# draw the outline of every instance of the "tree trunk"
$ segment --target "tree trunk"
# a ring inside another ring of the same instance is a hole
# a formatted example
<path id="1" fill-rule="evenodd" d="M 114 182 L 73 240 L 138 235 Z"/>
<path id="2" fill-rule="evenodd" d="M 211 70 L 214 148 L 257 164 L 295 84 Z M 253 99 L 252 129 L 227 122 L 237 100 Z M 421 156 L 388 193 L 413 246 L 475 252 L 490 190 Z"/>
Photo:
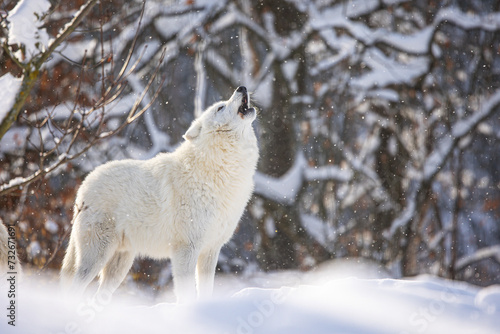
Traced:
<path id="1" fill-rule="evenodd" d="M 261 131 L 259 135 L 260 141 L 260 150 L 259 171 L 273 177 L 279 177 L 286 173 L 293 164 L 296 154 L 300 149 L 294 127 L 294 120 L 301 111 L 302 106 L 291 102 L 291 96 L 305 94 L 306 90 L 304 78 L 306 69 L 304 61 L 299 61 L 295 79 L 297 83 L 297 91 L 292 91 L 290 83 L 284 75 L 281 66 L 283 62 L 275 62 L 273 70 L 275 75 L 272 88 L 272 101 L 273 110 L 263 110 L 260 120 Z M 299 211 L 296 205 L 286 206 L 264 198 L 264 205 L 266 213 L 257 223 L 261 238 L 261 244 L 258 253 L 259 262 L 262 268 L 266 270 L 293 268 L 299 267 L 302 249 L 296 249 L 296 245 L 301 244 L 308 248 L 311 244 L 311 240 L 301 228 Z M 274 14 L 276 32 L 281 35 L 288 36 L 303 22 L 303 14 L 291 3 L 281 0 L 276 1 L 264 0 L 257 8 L 261 14 L 270 11 Z M 294 56 L 304 60 L 305 51 L 301 46 Z M 275 226 L 274 231 L 270 231 L 270 226 Z"/>

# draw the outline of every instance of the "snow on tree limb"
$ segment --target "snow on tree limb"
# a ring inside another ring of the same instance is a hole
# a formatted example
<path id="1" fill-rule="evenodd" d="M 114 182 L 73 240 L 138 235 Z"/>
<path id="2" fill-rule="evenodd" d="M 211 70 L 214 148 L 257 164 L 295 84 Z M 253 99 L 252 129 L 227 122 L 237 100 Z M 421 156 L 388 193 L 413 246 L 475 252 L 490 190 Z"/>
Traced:
<path id="1" fill-rule="evenodd" d="M 11 73 L 7 73 L 0 77 L 0 124 L 14 104 L 15 98 L 21 86 L 22 78 L 15 78 Z"/>
<path id="2" fill-rule="evenodd" d="M 27 62 L 38 53 L 45 51 L 50 39 L 45 28 L 42 28 L 43 24 L 40 20 L 50 8 L 51 4 L 46 0 L 37 0 L 33 1 L 27 0 L 21 0 L 16 5 L 9 13 L 6 20 L 9 22 L 8 43 L 11 45 L 15 44 L 19 45 L 20 49 L 24 49 L 25 58 Z M 23 61 L 23 55 L 18 52 L 15 57 L 20 61 Z"/>
<path id="3" fill-rule="evenodd" d="M 423 184 L 427 184 L 431 182 L 439 172 L 445 164 L 451 153 L 461 139 L 471 133 L 482 122 L 499 110 L 500 106 L 500 90 L 495 93 L 482 105 L 481 109 L 469 116 L 456 122 L 453 126 L 449 134 L 443 139 L 426 159 L 423 165 L 421 177 L 414 180 L 415 184 L 409 191 L 406 202 L 406 206 L 391 224 L 390 228 L 383 234 L 387 239 L 392 238 L 396 231 L 405 226 L 411 221 L 418 207 L 417 203 L 418 199 L 418 194 L 421 189 Z"/>
<path id="4" fill-rule="evenodd" d="M 165 56 L 165 48 L 161 53 L 159 61 L 146 86 L 141 85 L 134 81 L 134 71 L 141 60 L 141 56 L 129 67 L 137 39 L 140 29 L 137 29 L 130 51 L 113 83 L 103 90 L 99 99 L 95 101 L 92 107 L 79 110 L 75 106 L 64 124 L 57 129 L 62 133 L 58 138 L 48 129 L 54 142 L 54 146 L 48 149 L 41 132 L 42 125 L 53 123 L 53 115 L 49 114 L 38 128 L 40 140 L 39 154 L 40 158 L 38 170 L 25 177 L 19 177 L 0 185 L 0 196 L 27 185 L 54 172 L 60 167 L 84 154 L 100 141 L 110 137 L 121 131 L 124 127 L 138 119 L 151 105 L 156 99 L 160 91 L 158 88 L 151 97 L 146 96 L 159 72 Z M 119 126 L 106 132 L 104 125 L 106 118 L 106 107 L 117 99 L 122 93 L 127 79 L 132 84 L 136 83 L 135 88 L 140 86 L 142 90 L 137 90 L 137 96 L 132 106 L 128 108 L 128 115 Z M 76 146 L 77 138 L 86 131 L 87 140 L 78 147 Z M 58 154 L 51 162 L 46 165 L 46 161 L 54 154 Z M 159 84 L 160 89 L 163 84 L 165 77 Z M 139 27 L 142 19 L 141 15 Z"/>
<path id="5" fill-rule="evenodd" d="M 493 246 L 485 247 L 478 250 L 471 254 L 465 256 L 459 259 L 455 264 L 455 270 L 459 270 L 463 269 L 467 266 L 479 261 L 487 259 L 493 257 L 496 261 L 500 263 L 500 245 L 495 245 Z"/>
<path id="6" fill-rule="evenodd" d="M 241 12 L 234 6 L 230 6 L 225 13 L 217 20 L 213 24 L 209 29 L 209 34 L 216 34 L 230 27 L 235 26 L 243 26 L 250 30 L 255 34 L 265 40 L 269 33 L 257 24 L 252 20 L 245 14 Z"/>
<path id="7" fill-rule="evenodd" d="M 85 3 L 75 15 L 73 19 L 62 28 L 56 38 L 49 41 L 47 48 L 41 53 L 33 57 L 23 68 L 23 79 L 20 91 L 17 95 L 14 104 L 10 110 L 0 123 L 0 140 L 17 118 L 27 99 L 36 81 L 37 81 L 40 69 L 44 63 L 56 49 L 76 28 L 97 2 L 97 0 L 90 0 Z"/>
<path id="8" fill-rule="evenodd" d="M 370 67 L 373 70 L 352 80 L 352 86 L 367 90 L 374 87 L 386 87 L 392 84 L 409 84 L 415 79 L 420 77 L 428 72 L 430 61 L 425 57 L 414 58 L 411 62 L 403 64 L 385 56 L 379 49 L 369 49 L 362 58 Z"/>
<path id="9" fill-rule="evenodd" d="M 315 215 L 305 214 L 300 215 L 301 224 L 308 233 L 320 244 L 327 249 L 333 250 L 333 243 L 339 234 L 344 233 L 343 229 L 338 230 L 333 227 Z"/>
<path id="10" fill-rule="evenodd" d="M 313 18 L 311 21 L 312 28 L 320 31 L 325 29 L 338 28 L 346 29 L 353 38 L 369 46 L 379 43 L 383 43 L 395 49 L 416 55 L 428 55 L 430 43 L 435 31 L 439 25 L 445 22 L 454 24 L 466 30 L 471 29 L 481 29 L 490 31 L 494 31 L 500 29 L 500 13 L 495 13 L 482 16 L 474 15 L 466 13 L 455 7 L 449 7 L 441 9 L 437 14 L 433 23 L 429 26 L 412 34 L 403 34 L 395 32 L 391 32 L 384 28 L 371 29 L 364 24 L 357 21 L 350 20 L 350 16 L 342 15 L 343 5 L 339 4 L 326 10 L 319 11 L 315 6 L 309 6 L 309 15 Z"/>
<path id="11" fill-rule="evenodd" d="M 328 165 L 330 166 L 311 167 L 307 167 L 304 171 L 304 175 L 305 179 L 309 181 L 316 180 L 334 180 L 340 182 L 347 182 L 351 180 L 353 176 L 353 172 L 348 169 L 344 169 L 334 165 Z"/>
<path id="12" fill-rule="evenodd" d="M 436 16 L 435 25 L 445 22 L 449 22 L 460 27 L 465 30 L 476 29 L 480 29 L 490 31 L 495 31 L 500 29 L 500 13 L 497 12 L 479 16 L 474 14 L 468 13 L 462 11 L 458 8 L 454 7 L 448 7 L 440 10 Z"/>
<path id="13" fill-rule="evenodd" d="M 447 159 L 457 144 L 459 140 L 469 134 L 483 121 L 494 114 L 500 106 L 500 89 L 490 97 L 481 107 L 481 109 L 475 112 L 470 116 L 464 119 L 459 120 L 454 124 L 452 129 L 448 136 L 444 137 L 431 154 L 427 157 L 423 167 L 423 181 L 427 182 L 433 179 L 434 177 L 444 165 Z"/>
<path id="14" fill-rule="evenodd" d="M 340 182 L 348 182 L 353 176 L 353 172 L 348 169 L 342 169 L 336 166 L 309 167 L 306 159 L 303 153 L 299 152 L 296 157 L 294 163 L 285 174 L 278 178 L 271 177 L 262 173 L 257 172 L 254 178 L 255 184 L 255 193 L 274 201 L 286 205 L 291 205 L 295 203 L 297 195 L 303 187 L 303 181 L 333 180 Z"/>
<path id="15" fill-rule="evenodd" d="M 302 186 L 303 178 L 303 171 L 306 164 L 307 163 L 303 154 L 299 153 L 296 157 L 294 163 L 288 171 L 279 178 L 271 177 L 262 173 L 258 172 L 254 175 L 255 187 L 254 192 L 276 202 L 286 205 L 292 205 L 295 201 L 296 197 Z"/>
<path id="16" fill-rule="evenodd" d="M 417 208 L 417 198 L 418 192 L 421 186 L 421 183 L 417 181 L 410 191 L 406 201 L 407 202 L 406 206 L 402 211 L 391 224 L 390 228 L 384 232 L 384 237 L 387 239 L 391 239 L 398 230 L 403 227 L 407 225 L 412 219 L 415 215 Z"/>
<path id="17" fill-rule="evenodd" d="M 204 104 L 206 96 L 206 90 L 207 86 L 206 81 L 207 74 L 206 74 L 204 62 L 205 46 L 206 44 L 202 42 L 196 55 L 196 58 L 194 64 L 196 75 L 195 103 L 195 118 L 199 117 L 205 109 L 205 105 Z"/>

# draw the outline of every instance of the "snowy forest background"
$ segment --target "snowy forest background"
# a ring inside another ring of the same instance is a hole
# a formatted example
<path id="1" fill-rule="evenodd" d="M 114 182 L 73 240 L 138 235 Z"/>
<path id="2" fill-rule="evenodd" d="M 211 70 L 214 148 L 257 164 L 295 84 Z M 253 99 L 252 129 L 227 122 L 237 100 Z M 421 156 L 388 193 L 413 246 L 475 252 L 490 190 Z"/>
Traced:
<path id="1" fill-rule="evenodd" d="M 11 12 L 18 1 L 5 0 L 1 5 L 0 98 L 0 192 L 0 216 L 4 224 L 16 226 L 19 255 L 23 264 L 40 270 L 59 269 L 68 239 L 75 193 L 87 173 L 106 161 L 125 158 L 144 159 L 175 149 L 193 118 L 211 103 L 228 98 L 237 85 L 247 86 L 260 112 L 255 126 L 261 151 L 255 193 L 233 239 L 221 252 L 219 267 L 220 272 L 247 273 L 293 268 L 307 271 L 332 258 L 354 258 L 372 261 L 394 278 L 425 273 L 487 285 L 500 282 L 500 1 L 313 0 L 224 0 L 141 1 L 62 1 L 56 0 L 24 1 L 38 8 L 23 27 L 33 31 L 14 30 L 19 18 Z M 138 258 L 129 276 L 142 285 L 161 288 L 171 283 L 167 263 Z M 70 34 L 61 34 L 78 12 L 86 4 L 88 9 Z M 8 117 L 22 95 L 25 99 L 14 122 L 7 125 Z M 24 94 L 28 82 L 33 86 Z M 53 41 L 61 42 L 52 50 Z"/>

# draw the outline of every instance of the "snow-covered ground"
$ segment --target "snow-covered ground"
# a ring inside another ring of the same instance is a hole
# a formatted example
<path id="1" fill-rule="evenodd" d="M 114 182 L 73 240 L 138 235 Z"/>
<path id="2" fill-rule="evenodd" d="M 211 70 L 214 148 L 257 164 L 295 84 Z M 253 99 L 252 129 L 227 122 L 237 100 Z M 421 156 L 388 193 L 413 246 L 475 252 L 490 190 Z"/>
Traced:
<path id="1" fill-rule="evenodd" d="M 129 289 L 126 283 L 112 299 L 105 295 L 92 301 L 90 298 L 77 303 L 66 301 L 60 298 L 56 288 L 47 283 L 35 283 L 31 277 L 17 286 L 16 313 L 16 327 L 9 326 L 6 307 L 8 300 L 2 302 L 3 315 L 0 324 L 0 333 L 180 333 L 199 334 L 216 333 L 220 334 L 233 333 L 243 334 L 258 333 L 326 333 L 385 333 L 464 333 L 491 334 L 500 332 L 500 286 L 480 288 L 465 283 L 423 276 L 412 279 L 388 279 L 358 270 L 353 271 L 337 266 L 327 266 L 312 273 L 285 272 L 270 274 L 257 274 L 249 278 L 231 276 L 217 278 L 216 283 L 216 296 L 210 300 L 184 305 L 178 305 L 170 301 L 172 296 L 162 296 L 153 300 L 144 293 Z"/>

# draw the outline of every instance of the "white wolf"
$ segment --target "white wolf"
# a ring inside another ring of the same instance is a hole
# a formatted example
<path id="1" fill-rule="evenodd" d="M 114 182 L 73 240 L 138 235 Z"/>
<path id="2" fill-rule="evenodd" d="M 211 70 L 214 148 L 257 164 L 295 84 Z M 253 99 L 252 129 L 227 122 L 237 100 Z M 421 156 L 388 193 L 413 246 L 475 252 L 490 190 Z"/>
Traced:
<path id="1" fill-rule="evenodd" d="M 198 297 L 210 296 L 212 292 L 215 269 L 220 249 L 231 237 L 253 190 L 253 178 L 258 158 L 258 147 L 252 124 L 257 112 L 248 106 L 249 96 L 245 87 L 240 86 L 233 94 L 229 100 L 216 103 L 207 109 L 199 118 L 195 119 L 185 134 L 185 141 L 174 153 L 163 153 L 148 161 L 126 160 L 109 162 L 95 169 L 85 180 L 77 193 L 71 236 L 61 270 L 62 284 L 77 293 L 82 293 L 86 286 L 99 274 L 100 278 L 99 291 L 113 292 L 123 280 L 137 255 L 143 255 L 155 258 L 171 258 L 175 292 L 178 300 L 193 300 L 198 290 Z"/>

